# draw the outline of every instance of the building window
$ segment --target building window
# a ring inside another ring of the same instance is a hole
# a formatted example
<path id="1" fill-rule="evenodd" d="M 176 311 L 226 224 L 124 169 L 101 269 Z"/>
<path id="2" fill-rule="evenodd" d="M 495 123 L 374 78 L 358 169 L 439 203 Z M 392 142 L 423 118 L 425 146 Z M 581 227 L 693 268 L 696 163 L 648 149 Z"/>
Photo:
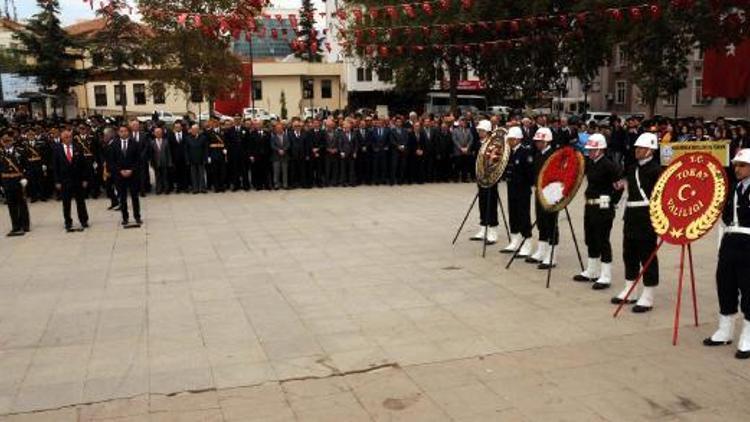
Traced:
<path id="1" fill-rule="evenodd" d="M 435 80 L 438 82 L 442 82 L 445 78 L 445 73 L 443 67 L 439 65 L 439 66 L 436 67 L 435 74 Z"/>
<path id="2" fill-rule="evenodd" d="M 191 87 L 191 91 L 190 96 L 191 102 L 195 103 L 199 103 L 203 102 L 203 97 L 202 93 L 199 88 L 195 83 Z"/>
<path id="3" fill-rule="evenodd" d="M 702 77 L 694 77 L 692 86 L 693 92 L 692 101 L 693 105 L 704 105 L 708 103 L 707 99 L 703 96 L 702 91 Z"/>
<path id="4" fill-rule="evenodd" d="M 664 98 L 662 103 L 663 103 L 664 106 L 673 107 L 675 106 L 675 96 L 671 96 Z"/>
<path id="5" fill-rule="evenodd" d="M 152 86 L 152 91 L 154 104 L 165 104 L 166 100 L 166 91 L 164 83 L 154 83 Z"/>
<path id="6" fill-rule="evenodd" d="M 704 56 L 704 51 L 700 46 L 696 46 L 693 51 L 693 56 L 694 61 L 703 62 Z"/>
<path id="7" fill-rule="evenodd" d="M 94 88 L 95 103 L 96 107 L 106 107 L 108 104 L 106 85 L 95 85 Z"/>
<path id="8" fill-rule="evenodd" d="M 357 81 L 360 82 L 371 82 L 373 79 L 373 75 L 372 68 L 365 68 L 361 67 L 357 69 Z"/>
<path id="9" fill-rule="evenodd" d="M 329 79 L 325 79 L 321 81 L 321 98 L 327 99 L 332 98 L 332 81 Z"/>
<path id="10" fill-rule="evenodd" d="M 468 73 L 468 69 L 464 68 L 460 70 L 460 80 L 468 80 L 469 78 Z"/>
<path id="11" fill-rule="evenodd" d="M 380 69 L 378 73 L 378 77 L 381 81 L 386 82 L 391 82 L 393 79 L 393 72 L 391 68 L 387 67 Z"/>
<path id="12" fill-rule="evenodd" d="M 626 92 L 627 82 L 623 80 L 619 80 L 615 82 L 615 104 L 624 105 L 626 101 Z"/>
<path id="13" fill-rule="evenodd" d="M 127 103 L 126 91 L 126 87 L 127 86 L 118 84 L 114 86 L 115 105 L 120 106 Z"/>
<path id="14" fill-rule="evenodd" d="M 627 56 L 626 51 L 621 45 L 617 45 L 615 48 L 615 68 L 621 68 L 626 66 L 627 64 Z"/>
<path id="15" fill-rule="evenodd" d="M 262 81 L 258 80 L 254 80 L 252 84 L 252 91 L 253 99 L 256 100 L 262 100 L 263 96 Z"/>
<path id="16" fill-rule="evenodd" d="M 133 84 L 134 100 L 134 105 L 146 105 L 146 89 L 145 84 Z"/>
<path id="17" fill-rule="evenodd" d="M 308 78 L 304 78 L 306 79 L 303 79 L 303 99 L 312 99 L 314 95 L 314 83 L 313 79 Z"/>

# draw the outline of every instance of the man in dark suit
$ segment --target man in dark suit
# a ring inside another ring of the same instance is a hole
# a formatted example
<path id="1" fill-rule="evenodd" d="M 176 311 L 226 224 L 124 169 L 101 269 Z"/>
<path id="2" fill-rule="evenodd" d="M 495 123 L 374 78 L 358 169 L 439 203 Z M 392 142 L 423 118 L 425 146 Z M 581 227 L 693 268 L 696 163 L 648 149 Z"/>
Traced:
<path id="1" fill-rule="evenodd" d="M 264 128 L 260 120 L 252 121 L 252 130 L 248 137 L 248 143 L 247 150 L 252 176 L 252 185 L 256 190 L 271 189 L 270 181 L 268 176 L 269 172 L 270 136 L 270 132 Z"/>
<path id="2" fill-rule="evenodd" d="M 310 149 L 310 163 L 309 165 L 311 177 L 311 182 L 320 187 L 324 186 L 325 182 L 325 160 L 324 160 L 326 145 L 326 140 L 324 131 L 321 128 L 321 122 L 317 119 L 313 119 L 310 124 L 311 128 L 307 133 L 308 142 L 307 142 Z"/>
<path id="3" fill-rule="evenodd" d="M 370 178 L 372 171 L 372 159 L 371 148 L 369 144 L 371 137 L 368 135 L 371 130 L 372 119 L 368 117 L 365 119 L 359 121 L 358 126 L 355 131 L 355 142 L 358 146 L 356 162 L 356 167 L 357 183 L 365 184 L 370 184 L 373 182 Z"/>
<path id="4" fill-rule="evenodd" d="M 406 181 L 407 171 L 408 150 L 409 136 L 409 131 L 403 127 L 403 118 L 399 116 L 395 118 L 395 126 L 390 133 L 391 158 L 390 179 L 390 184 L 393 185 L 397 183 L 401 184 Z"/>
<path id="5" fill-rule="evenodd" d="M 249 134 L 246 128 L 242 124 L 241 117 L 236 117 L 234 121 L 234 125 L 224 132 L 224 138 L 226 142 L 227 152 L 229 183 L 234 191 L 241 189 L 248 191 L 250 183 L 247 163 L 248 159 L 246 151 L 246 138 Z"/>
<path id="6" fill-rule="evenodd" d="M 358 146 L 352 128 L 352 122 L 347 120 L 343 125 L 342 131 L 337 133 L 337 141 L 340 158 L 339 163 L 339 186 L 354 186 L 355 182 L 355 162 L 357 155 Z"/>
<path id="7" fill-rule="evenodd" d="M 189 180 L 189 169 L 186 162 L 185 139 L 187 132 L 183 130 L 182 122 L 176 122 L 173 127 L 173 131 L 170 131 L 167 136 L 169 143 L 173 167 L 172 177 L 170 183 L 170 191 L 175 184 L 177 192 L 187 192 Z"/>
<path id="8" fill-rule="evenodd" d="M 169 144 L 163 133 L 163 128 L 158 127 L 154 129 L 154 137 L 150 140 L 151 160 L 151 164 L 154 170 L 156 182 L 156 194 L 169 193 L 169 170 L 172 166 L 172 156 Z"/>
<path id="9" fill-rule="evenodd" d="M 200 130 L 199 125 L 195 124 L 191 126 L 189 133 L 186 134 L 184 147 L 186 164 L 188 165 L 191 179 L 192 193 L 194 194 L 207 192 L 206 185 L 206 175 L 205 166 L 208 156 L 208 138 Z"/>
<path id="10" fill-rule="evenodd" d="M 292 119 L 292 127 L 286 132 L 290 142 L 290 177 L 292 186 L 300 188 L 308 186 L 306 167 L 310 157 L 307 154 L 306 142 L 307 138 L 302 130 L 302 121 L 298 118 Z"/>
<path id="11" fill-rule="evenodd" d="M 338 177 L 339 155 L 337 137 L 337 132 L 334 120 L 330 119 L 325 122 L 326 127 L 324 132 L 325 142 L 325 150 L 324 154 L 325 166 L 325 186 L 338 186 Z"/>
<path id="12" fill-rule="evenodd" d="M 135 141 L 127 126 L 121 125 L 118 130 L 118 138 L 111 144 L 111 159 L 112 167 L 111 172 L 116 184 L 118 193 L 122 216 L 122 226 L 129 224 L 129 216 L 127 200 L 128 193 L 130 193 L 135 220 L 138 225 L 142 224 L 140 212 L 139 192 L 142 180 L 140 173 L 142 169 L 143 150 L 143 146 Z"/>
<path id="13" fill-rule="evenodd" d="M 71 203 L 73 198 L 76 203 L 78 219 L 83 229 L 88 227 L 88 215 L 85 201 L 86 193 L 93 169 L 89 164 L 79 143 L 75 146 L 72 140 L 72 134 L 70 130 L 66 129 L 61 132 L 61 143 L 55 149 L 53 156 L 53 169 L 56 189 L 61 193 L 62 199 L 65 231 L 72 232 Z"/>
<path id="14" fill-rule="evenodd" d="M 288 190 L 288 169 L 290 142 L 289 138 L 285 132 L 283 124 L 277 123 L 274 127 L 274 131 L 270 141 L 271 147 L 271 159 L 273 170 L 273 185 L 274 189 L 284 188 Z"/>
<path id="15" fill-rule="evenodd" d="M 150 147 L 149 136 L 146 131 L 141 130 L 140 122 L 136 119 L 132 119 L 130 122 L 130 131 L 133 142 L 138 146 L 139 152 L 138 168 L 137 170 L 139 178 L 139 191 L 141 195 L 145 197 L 147 193 L 150 193 L 152 188 L 150 179 L 149 166 L 151 151 Z"/>

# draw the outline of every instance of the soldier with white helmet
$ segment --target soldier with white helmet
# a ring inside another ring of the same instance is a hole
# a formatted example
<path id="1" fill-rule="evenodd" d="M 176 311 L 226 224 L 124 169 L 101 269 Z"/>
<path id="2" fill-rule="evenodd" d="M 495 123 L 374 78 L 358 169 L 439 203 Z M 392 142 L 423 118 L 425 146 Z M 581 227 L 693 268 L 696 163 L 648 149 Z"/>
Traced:
<path id="1" fill-rule="evenodd" d="M 534 167 L 534 159 L 531 149 L 522 144 L 524 136 L 520 127 L 514 126 L 509 128 L 506 138 L 507 147 L 511 149 L 510 157 L 504 176 L 507 188 L 509 222 L 511 237 L 511 243 L 500 251 L 504 253 L 514 253 L 520 248 L 517 257 L 528 257 L 531 252 L 531 241 L 532 229 L 530 213 L 532 188 L 535 180 Z"/>
<path id="2" fill-rule="evenodd" d="M 729 192 L 729 198 L 723 211 L 722 222 L 726 226 L 722 236 L 716 275 L 718 297 L 720 310 L 718 331 L 702 342 L 707 346 L 730 345 L 734 337 L 736 315 L 739 307 L 744 315 L 743 326 L 735 357 L 739 359 L 750 359 L 750 276 L 750 261 L 748 253 L 750 249 L 750 149 L 741 149 L 732 161 L 737 182 Z"/>
<path id="3" fill-rule="evenodd" d="M 636 163 L 630 166 L 626 171 L 626 179 L 617 183 L 617 189 L 627 189 L 627 200 L 624 218 L 623 255 L 625 267 L 625 288 L 610 301 L 614 304 L 619 304 L 623 302 L 627 293 L 634 283 L 641 270 L 657 246 L 657 236 L 651 224 L 649 209 L 649 201 L 654 187 L 661 172 L 661 167 L 654 154 L 658 149 L 658 139 L 654 133 L 647 132 L 640 135 L 634 144 Z M 658 258 L 655 257 L 643 275 L 644 288 L 637 302 L 628 298 L 628 304 L 636 303 L 632 310 L 636 313 L 643 313 L 652 310 L 654 299 L 654 290 L 659 282 L 659 273 Z"/>
<path id="4" fill-rule="evenodd" d="M 488 188 L 478 186 L 479 209 L 480 215 L 480 228 L 478 232 L 469 239 L 473 240 L 486 240 L 487 245 L 496 243 L 498 239 L 497 228 L 499 224 L 498 219 L 498 189 L 497 183 Z M 480 145 L 487 142 L 489 136 L 492 131 L 492 123 L 488 120 L 483 120 L 478 123 L 476 127 L 479 137 Z"/>
<path id="5" fill-rule="evenodd" d="M 547 212 L 543 207 L 537 197 L 535 208 L 536 210 L 536 222 L 539 235 L 539 239 L 536 252 L 532 255 L 525 259 L 527 263 L 538 263 L 538 269 L 546 269 L 556 266 L 552 256 L 552 246 L 557 244 L 559 236 L 559 231 L 556 223 L 558 216 L 557 212 Z M 536 132 L 533 138 L 537 153 L 534 162 L 535 180 L 538 178 L 542 168 L 547 159 L 552 155 L 553 151 L 551 144 L 553 137 L 551 130 L 546 127 L 541 127 Z"/>
<path id="6" fill-rule="evenodd" d="M 592 287 L 596 290 L 610 288 L 611 280 L 612 250 L 610 240 L 610 234 L 615 214 L 615 206 L 619 201 L 621 193 L 616 190 L 615 186 L 622 176 L 622 168 L 606 156 L 607 142 L 603 134 L 595 133 L 590 136 L 585 147 L 588 153 L 586 164 L 587 187 L 585 191 L 584 230 L 586 243 L 588 250 L 588 257 L 586 269 L 572 278 L 582 282 L 597 281 Z"/>

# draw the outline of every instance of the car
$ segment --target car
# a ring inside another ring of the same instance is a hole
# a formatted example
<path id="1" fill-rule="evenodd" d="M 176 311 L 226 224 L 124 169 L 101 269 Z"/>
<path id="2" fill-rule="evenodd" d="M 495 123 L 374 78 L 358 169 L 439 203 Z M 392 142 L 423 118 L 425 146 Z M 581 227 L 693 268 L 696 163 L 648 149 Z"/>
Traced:
<path id="1" fill-rule="evenodd" d="M 502 117 L 506 119 L 508 118 L 512 111 L 511 107 L 507 106 L 495 105 L 494 106 L 490 106 L 487 110 L 488 114 L 501 116 Z"/>
<path id="2" fill-rule="evenodd" d="M 257 118 L 263 121 L 274 120 L 279 120 L 279 117 L 277 115 L 270 113 L 267 110 L 260 108 L 247 107 L 243 109 L 243 118 L 248 119 L 248 118 L 252 119 Z"/>
<path id="3" fill-rule="evenodd" d="M 217 119 L 221 122 L 223 122 L 227 121 L 231 122 L 234 120 L 233 117 L 219 113 L 215 111 L 209 115 L 209 113 L 208 112 L 204 112 L 200 114 L 199 118 L 201 122 L 202 122 L 209 120 L 211 116 L 212 117 Z"/>
<path id="4" fill-rule="evenodd" d="M 613 113 L 612 112 L 596 111 L 587 111 L 583 116 L 583 121 L 587 123 L 587 124 L 594 123 L 598 124 L 606 119 L 609 119 Z"/>
<path id="5" fill-rule="evenodd" d="M 168 124 L 172 124 L 181 118 L 176 116 L 170 112 L 158 110 L 153 113 L 148 115 L 144 115 L 136 117 L 137 120 L 143 123 L 153 119 L 155 112 L 158 117 L 158 120 Z"/>

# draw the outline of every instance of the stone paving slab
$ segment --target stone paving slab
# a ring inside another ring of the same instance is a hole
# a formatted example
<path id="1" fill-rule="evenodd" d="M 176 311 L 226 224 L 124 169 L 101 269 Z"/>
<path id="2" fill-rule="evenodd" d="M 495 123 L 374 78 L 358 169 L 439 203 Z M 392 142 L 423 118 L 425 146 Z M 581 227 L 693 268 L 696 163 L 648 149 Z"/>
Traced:
<path id="1" fill-rule="evenodd" d="M 714 329 L 716 306 L 714 283 L 716 240 L 714 233 L 694 246 L 701 326 L 694 328 L 688 291 L 684 296 L 680 345 L 671 346 L 678 252 L 669 248 L 660 255 L 663 277 L 654 312 L 642 316 L 626 312 L 614 320 L 608 298 L 617 291 L 596 292 L 570 280 L 578 265 L 567 223 L 562 224 L 559 268 L 554 270 L 550 289 L 544 289 L 546 274 L 520 262 L 504 271 L 506 259 L 494 245 L 483 260 L 479 243 L 466 240 L 476 228 L 476 210 L 455 248 L 449 243 L 475 192 L 471 184 L 437 185 L 149 197 L 143 202 L 146 225 L 138 230 L 121 230 L 117 213 L 106 211 L 105 201 L 89 201 L 92 228 L 83 233 L 65 234 L 58 202 L 32 204 L 32 233 L 22 238 L 0 240 L 0 421 L 296 420 L 315 421 L 402 420 L 414 421 L 551 420 L 743 420 L 750 407 L 750 366 L 732 358 L 733 347 L 706 350 L 699 342 Z M 613 231 L 616 280 L 622 280 L 620 217 Z M 583 237 L 580 198 L 569 207 L 579 240 Z M 0 232 L 8 231 L 8 219 L 0 219 Z"/>

